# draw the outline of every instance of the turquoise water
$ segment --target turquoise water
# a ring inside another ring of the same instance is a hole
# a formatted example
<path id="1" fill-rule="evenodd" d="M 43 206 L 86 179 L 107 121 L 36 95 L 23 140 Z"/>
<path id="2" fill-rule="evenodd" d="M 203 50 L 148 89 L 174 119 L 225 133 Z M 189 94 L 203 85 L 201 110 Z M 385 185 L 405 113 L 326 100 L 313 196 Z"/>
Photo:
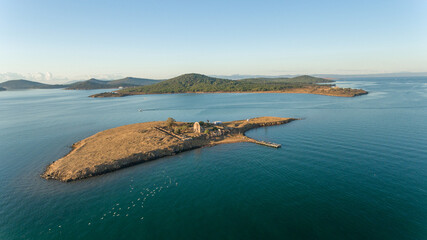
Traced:
<path id="1" fill-rule="evenodd" d="M 299 94 L 202 94 L 150 95 L 119 98 L 94 99 L 86 97 L 99 91 L 32 90 L 0 93 L 0 239 L 279 239 L 427 239 L 427 78 L 374 78 L 370 79 L 352 79 L 338 82 L 339 86 L 363 88 L 372 93 L 363 97 L 349 98 Z M 224 121 L 249 118 L 258 116 L 273 116 L 305 118 L 285 125 L 258 129 L 248 132 L 249 137 L 283 144 L 280 150 L 247 143 L 230 144 L 195 150 L 143 164 L 98 177 L 71 183 L 43 180 L 39 176 L 47 165 L 66 154 L 71 144 L 102 130 L 127 124 L 165 119 L 169 116 L 181 121 L 218 120 Z"/>

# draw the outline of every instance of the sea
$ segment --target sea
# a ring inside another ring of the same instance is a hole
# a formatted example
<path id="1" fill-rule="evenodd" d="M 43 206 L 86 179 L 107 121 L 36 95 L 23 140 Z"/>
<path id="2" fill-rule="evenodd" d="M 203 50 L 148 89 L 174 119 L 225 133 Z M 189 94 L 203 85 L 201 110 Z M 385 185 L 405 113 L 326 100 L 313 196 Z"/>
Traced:
<path id="1" fill-rule="evenodd" d="M 427 239 L 427 77 L 355 78 L 336 81 L 337 86 L 366 89 L 370 94 L 351 98 L 303 94 L 243 93 L 142 95 L 119 98 L 89 98 L 88 96 L 106 90 L 36 90 L 0 92 L 0 240 L 27 239 L 231 239 L 411 239 L 418 240 Z M 249 143 L 237 143 L 197 149 L 84 180 L 67 183 L 40 178 L 47 165 L 67 154 L 72 144 L 103 130 L 134 123 L 165 120 L 170 116 L 178 121 L 227 121 L 251 118 L 260 116 L 294 117 L 302 119 L 284 125 L 248 130 L 247 135 L 253 138 L 282 144 L 282 148 L 276 149 Z"/>

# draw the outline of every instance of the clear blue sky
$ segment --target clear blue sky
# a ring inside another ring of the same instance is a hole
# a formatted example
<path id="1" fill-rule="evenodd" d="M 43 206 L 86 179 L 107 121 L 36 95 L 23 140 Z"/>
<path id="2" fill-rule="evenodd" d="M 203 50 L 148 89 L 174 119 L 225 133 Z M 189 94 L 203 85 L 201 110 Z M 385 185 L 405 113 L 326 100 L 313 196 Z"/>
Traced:
<path id="1" fill-rule="evenodd" d="M 283 1 L 218 0 L 212 1 L 177 1 L 117 1 L 61 0 L 43 1 L 0 0 L 0 80 L 16 75 L 34 79 L 69 80 L 91 77 L 111 78 L 125 76 L 164 78 L 190 72 L 195 72 L 213 75 L 248 74 L 278 75 L 287 74 L 336 73 L 340 74 L 396 72 L 406 71 L 417 72 L 427 72 L 427 0 L 379 0 Z"/>

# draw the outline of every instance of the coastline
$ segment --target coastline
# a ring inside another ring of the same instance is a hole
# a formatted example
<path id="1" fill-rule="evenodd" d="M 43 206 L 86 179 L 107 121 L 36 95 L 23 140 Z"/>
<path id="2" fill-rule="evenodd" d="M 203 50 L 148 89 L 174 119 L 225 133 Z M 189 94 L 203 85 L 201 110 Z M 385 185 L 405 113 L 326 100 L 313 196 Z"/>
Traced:
<path id="1" fill-rule="evenodd" d="M 123 97 L 135 95 L 142 95 L 165 94 L 183 94 L 187 93 L 202 94 L 225 93 L 285 93 L 306 94 L 310 94 L 330 96 L 341 97 L 354 97 L 368 94 L 368 92 L 364 90 L 360 89 L 350 89 L 351 92 L 344 92 L 342 88 L 320 87 L 314 88 L 298 88 L 286 90 L 276 91 L 226 91 L 204 92 L 194 92 L 186 91 L 188 92 L 165 93 L 154 93 L 132 92 L 119 92 L 121 91 L 106 92 L 92 95 L 88 96 L 93 98 L 114 97 Z"/>
<path id="2" fill-rule="evenodd" d="M 292 118 L 266 117 L 260 117 L 247 120 L 241 120 L 221 123 L 221 125 L 215 125 L 216 130 L 209 133 L 196 133 L 188 132 L 179 135 L 167 132 L 167 121 L 152 122 L 132 124 L 106 130 L 95 134 L 72 145 L 72 149 L 68 154 L 49 165 L 41 176 L 46 179 L 53 179 L 65 182 L 78 180 L 100 175 L 145 162 L 176 154 L 198 148 L 222 144 L 242 142 L 250 142 L 257 143 L 257 141 L 244 135 L 245 132 L 251 129 L 267 126 L 279 125 L 288 123 L 298 119 Z M 194 123 L 176 122 L 177 126 L 187 126 Z"/>

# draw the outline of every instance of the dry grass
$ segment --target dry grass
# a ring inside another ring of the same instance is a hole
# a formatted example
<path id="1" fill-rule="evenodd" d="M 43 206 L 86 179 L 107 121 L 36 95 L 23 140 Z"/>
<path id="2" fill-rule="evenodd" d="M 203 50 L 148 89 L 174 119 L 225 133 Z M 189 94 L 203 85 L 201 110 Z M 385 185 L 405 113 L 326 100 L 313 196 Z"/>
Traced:
<path id="1" fill-rule="evenodd" d="M 213 137 L 206 134 L 200 134 L 192 133 L 191 129 L 184 134 L 192 139 L 184 141 L 161 131 L 155 129 L 154 127 L 166 127 L 167 123 L 163 121 L 142 123 L 127 125 L 103 131 L 78 142 L 73 145 L 73 149 L 67 155 L 48 166 L 42 177 L 49 179 L 57 179 L 63 181 L 70 181 L 98 175 L 136 164 L 142 162 L 156 159 L 165 156 L 172 155 L 184 151 L 200 147 L 219 144 L 251 141 L 242 134 L 252 128 L 268 125 L 284 124 L 295 119 L 272 117 L 262 117 L 253 119 L 228 122 L 223 123 L 222 129 L 227 129 L 229 133 L 225 135 Z M 177 126 L 192 123 L 187 123 L 177 122 Z"/>

